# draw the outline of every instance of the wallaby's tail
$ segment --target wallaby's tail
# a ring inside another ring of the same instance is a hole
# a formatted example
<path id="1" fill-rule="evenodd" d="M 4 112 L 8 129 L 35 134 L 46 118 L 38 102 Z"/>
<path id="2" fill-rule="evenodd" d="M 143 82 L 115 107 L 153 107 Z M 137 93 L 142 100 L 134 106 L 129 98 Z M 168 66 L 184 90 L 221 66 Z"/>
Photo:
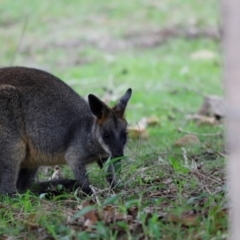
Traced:
<path id="1" fill-rule="evenodd" d="M 11 126 L 11 128 L 16 130 L 17 131 L 22 135 L 24 134 L 24 123 L 22 107 L 22 96 L 19 90 L 15 87 L 11 85 L 1 84 L 0 87 L 0 114 L 3 116 L 0 116 L 1 120 L 1 124 Z"/>
<path id="2" fill-rule="evenodd" d="M 51 193 L 57 194 L 59 192 L 59 194 L 62 194 L 62 191 L 60 191 L 56 187 L 60 185 L 64 187 L 63 191 L 67 190 L 71 191 L 75 191 L 79 186 L 77 182 L 77 180 L 71 179 L 56 179 L 56 180 L 40 182 L 38 182 L 32 185 L 32 187 L 31 191 L 37 194 L 46 193 L 50 192 Z"/>

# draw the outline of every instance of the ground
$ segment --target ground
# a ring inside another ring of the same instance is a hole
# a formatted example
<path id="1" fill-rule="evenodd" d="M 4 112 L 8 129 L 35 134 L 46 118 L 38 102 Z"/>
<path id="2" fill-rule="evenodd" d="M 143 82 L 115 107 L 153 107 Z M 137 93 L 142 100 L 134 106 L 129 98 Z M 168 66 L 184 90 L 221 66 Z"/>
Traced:
<path id="1" fill-rule="evenodd" d="M 102 98 L 111 105 L 130 87 L 134 90 L 126 114 L 130 128 L 144 128 L 145 132 L 139 138 L 130 137 L 126 151 L 126 159 L 122 160 L 122 167 L 119 179 L 122 188 L 113 193 L 108 190 L 103 175 L 94 164 L 88 168 L 92 185 L 103 192 L 98 195 L 98 203 L 77 197 L 76 193 L 65 193 L 59 196 L 35 195 L 29 192 L 14 199 L 2 197 L 0 204 L 0 239 L 7 239 L 11 236 L 15 239 L 201 239 L 227 239 L 227 225 L 224 169 L 226 152 L 224 146 L 223 132 L 224 126 L 213 118 L 201 119 L 197 121 L 189 120 L 189 116 L 198 112 L 206 96 L 213 95 L 223 96 L 221 68 L 221 32 L 218 1 L 210 0 L 204 4 L 201 0 L 191 1 L 170 0 L 158 1 L 137 0 L 127 1 L 60 0 L 55 2 L 22 0 L 18 1 L 7 0 L 1 3 L 0 16 L 1 54 L 1 66 L 20 65 L 41 68 L 54 74 L 66 82 L 85 98 L 90 92 Z M 189 144 L 175 143 L 186 134 L 194 135 Z M 155 118 L 152 125 L 143 124 L 143 118 Z M 72 175 L 66 166 L 61 170 L 63 175 Z M 40 178 L 48 178 L 49 172 L 42 170 Z"/>

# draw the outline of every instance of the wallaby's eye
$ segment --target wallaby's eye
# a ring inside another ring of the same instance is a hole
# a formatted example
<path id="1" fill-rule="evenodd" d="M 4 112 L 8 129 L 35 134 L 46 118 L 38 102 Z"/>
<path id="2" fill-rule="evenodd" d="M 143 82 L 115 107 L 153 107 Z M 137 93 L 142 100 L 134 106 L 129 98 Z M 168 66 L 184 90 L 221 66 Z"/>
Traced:
<path id="1" fill-rule="evenodd" d="M 121 134 L 121 138 L 126 139 L 127 138 L 127 134 L 129 133 L 125 132 L 122 132 Z"/>
<path id="2" fill-rule="evenodd" d="M 104 131 L 103 136 L 104 139 L 108 139 L 110 136 L 111 135 L 107 132 L 105 132 Z"/>

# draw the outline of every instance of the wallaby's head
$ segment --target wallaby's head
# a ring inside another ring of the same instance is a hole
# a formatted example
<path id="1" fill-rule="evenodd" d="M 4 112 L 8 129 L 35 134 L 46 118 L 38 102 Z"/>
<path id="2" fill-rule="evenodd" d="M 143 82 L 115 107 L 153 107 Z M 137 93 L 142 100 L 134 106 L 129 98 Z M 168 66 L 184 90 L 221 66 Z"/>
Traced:
<path id="1" fill-rule="evenodd" d="M 105 151 L 110 154 L 113 158 L 115 157 L 119 157 L 124 155 L 124 147 L 127 141 L 127 122 L 124 117 L 124 113 L 128 102 L 132 94 L 132 90 L 128 89 L 126 93 L 122 96 L 116 105 L 112 108 L 109 107 L 103 102 L 95 96 L 91 94 L 88 97 L 90 109 L 96 119 L 95 121 L 95 125 L 93 129 L 96 139 Z"/>

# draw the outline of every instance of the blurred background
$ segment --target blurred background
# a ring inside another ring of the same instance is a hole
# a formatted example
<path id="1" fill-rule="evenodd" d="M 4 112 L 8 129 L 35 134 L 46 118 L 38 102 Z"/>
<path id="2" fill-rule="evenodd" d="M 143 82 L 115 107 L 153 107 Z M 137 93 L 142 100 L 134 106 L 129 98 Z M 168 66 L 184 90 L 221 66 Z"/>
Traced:
<path id="1" fill-rule="evenodd" d="M 136 216 L 145 216 L 143 223 L 150 219 L 143 231 L 133 227 L 135 233 L 152 236 L 166 236 L 161 239 L 226 239 L 227 223 L 225 192 L 225 153 L 223 133 L 224 127 L 221 123 L 222 115 L 218 113 L 222 106 L 223 86 L 222 88 L 221 27 L 219 1 L 211 0 L 87 0 L 32 1 L 28 0 L 0 0 L 0 45 L 1 67 L 18 65 L 43 69 L 57 76 L 75 89 L 78 93 L 86 98 L 89 93 L 93 93 L 111 105 L 131 87 L 133 91 L 126 113 L 129 126 L 134 130 L 142 132 L 142 138 L 131 136 L 126 151 L 127 158 L 122 161 L 122 169 L 120 179 L 124 185 L 115 208 L 127 209 L 127 201 L 137 199 L 139 212 Z M 49 232 L 56 239 L 70 239 L 59 238 L 57 234 L 74 233 L 73 228 L 58 228 L 63 224 L 69 225 L 67 211 L 72 211 L 70 203 L 66 201 L 66 211 L 58 210 L 58 202 L 36 204 L 36 214 L 30 218 L 27 214 L 26 222 L 34 221 Z M 10 214 L 8 203 L 0 223 L 4 232 L 11 236 L 13 231 L 17 233 L 23 229 L 13 222 L 13 216 L 17 215 L 16 219 L 20 219 L 20 226 L 23 218 L 21 214 L 28 211 L 32 213 L 29 199 L 26 194 L 26 203 L 19 202 L 20 213 Z M 94 171 L 89 170 L 91 183 L 100 189 L 105 187 L 104 175 L 96 165 Z M 191 118 L 196 113 L 204 115 L 197 119 Z M 168 218 L 169 211 L 179 217 Z M 124 216 L 125 229 L 130 229 Z M 99 224 L 99 233 L 103 232 L 103 226 Z M 107 200 L 110 194 L 106 193 L 103 198 Z M 28 223 L 26 233 L 32 228 Z M 141 210 L 151 206 L 145 213 Z M 105 236 L 100 239 L 111 239 Z M 151 219 L 149 211 L 153 214 Z M 114 221 L 113 228 L 117 226 Z M 34 227 L 41 234 L 40 230 Z"/>
<path id="2" fill-rule="evenodd" d="M 196 111 L 201 104 L 204 95 L 213 94 L 222 94 L 221 62 L 219 6 L 218 1 L 214 0 L 205 1 L 201 0 L 175 0 L 153 1 L 143 0 L 120 1 L 114 0 L 89 1 L 77 0 L 70 1 L 64 0 L 53 1 L 7 0 L 1 0 L 0 17 L 1 66 L 19 65 L 43 69 L 56 75 L 74 88 L 77 92 L 85 97 L 90 93 L 94 93 L 106 101 L 113 102 L 125 92 L 128 87 L 133 87 L 133 97 L 130 103 L 127 115 L 131 124 L 135 124 L 144 116 L 157 115 L 161 120 L 162 127 L 159 131 L 149 130 L 153 136 L 166 133 L 176 128 L 176 124 L 169 122 L 169 119 L 175 120 L 179 123 L 185 114 Z"/>

